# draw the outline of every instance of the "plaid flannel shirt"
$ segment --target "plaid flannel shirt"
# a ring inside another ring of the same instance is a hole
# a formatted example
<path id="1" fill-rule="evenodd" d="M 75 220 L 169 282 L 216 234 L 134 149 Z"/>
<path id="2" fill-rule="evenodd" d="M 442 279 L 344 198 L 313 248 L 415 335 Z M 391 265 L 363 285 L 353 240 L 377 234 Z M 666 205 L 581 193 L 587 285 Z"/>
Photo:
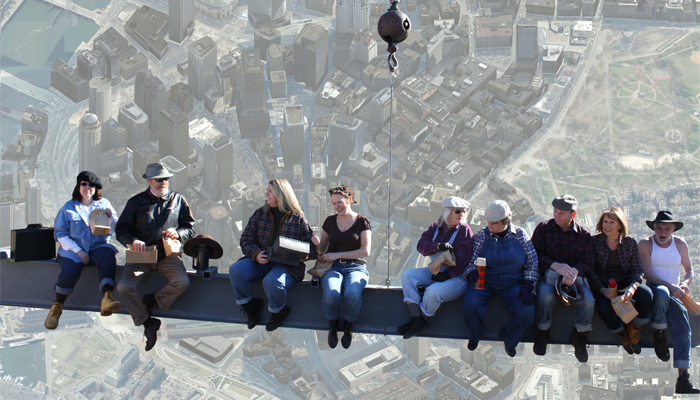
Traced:
<path id="1" fill-rule="evenodd" d="M 255 211 L 249 220 L 240 238 L 240 244 L 243 256 L 254 260 L 261 251 L 265 251 L 272 243 L 270 243 L 273 225 L 273 218 L 268 206 L 263 206 Z M 311 242 L 311 238 L 313 233 L 306 219 L 302 216 L 293 214 L 289 212 L 282 218 L 282 225 L 280 231 L 280 236 L 311 243 L 310 250 L 309 259 L 315 259 L 317 255 L 315 247 Z M 286 266 L 290 275 L 297 281 L 302 281 L 305 273 L 305 264 L 300 262 L 298 267 Z"/>
<path id="2" fill-rule="evenodd" d="M 530 281 L 534 284 L 537 280 L 538 255 L 527 232 L 522 228 L 511 223 L 509 227 L 509 232 L 505 237 L 510 237 L 515 236 L 522 247 L 526 254 L 526 261 L 523 267 L 525 281 Z M 485 241 L 488 228 L 483 228 L 477 232 L 473 239 L 473 249 L 471 259 L 464 271 L 463 276 L 465 280 L 470 271 L 476 270 L 475 262 L 480 255 Z M 489 231 L 489 235 L 494 236 L 496 235 Z"/>
<path id="3" fill-rule="evenodd" d="M 641 284 L 644 271 L 639 253 L 637 241 L 633 237 L 627 236 L 619 240 L 618 253 L 623 269 L 631 283 L 637 282 Z M 600 233 L 591 237 L 589 251 L 594 253 L 595 259 L 594 273 L 589 278 L 589 283 L 592 290 L 598 291 L 603 287 L 603 283 L 608 281 L 606 268 L 610 250 L 606 243 L 606 235 Z"/>
<path id="4" fill-rule="evenodd" d="M 595 261 L 594 256 L 591 251 L 588 251 L 588 246 L 591 236 L 589 230 L 574 219 L 572 226 L 566 231 L 562 231 L 553 218 L 542 222 L 536 228 L 532 237 L 532 242 L 537 252 L 539 267 L 539 275 L 543 277 L 545 273 L 551 266 L 554 262 L 565 263 L 579 271 L 579 275 L 583 278 L 587 278 L 591 275 Z"/>

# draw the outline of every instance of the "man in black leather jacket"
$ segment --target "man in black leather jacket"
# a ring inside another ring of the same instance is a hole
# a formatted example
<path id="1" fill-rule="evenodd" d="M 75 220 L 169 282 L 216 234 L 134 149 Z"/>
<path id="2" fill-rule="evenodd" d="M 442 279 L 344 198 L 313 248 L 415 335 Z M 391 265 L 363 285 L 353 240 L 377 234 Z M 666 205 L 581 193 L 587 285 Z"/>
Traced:
<path id="1" fill-rule="evenodd" d="M 168 179 L 173 176 L 161 163 L 148 164 L 143 178 L 147 180 L 149 188 L 129 199 L 116 225 L 116 239 L 125 246 L 130 245 L 134 251 L 145 251 L 147 246 L 157 245 L 158 256 L 156 264 L 139 264 L 127 263 L 124 268 L 117 289 L 136 326 L 144 325 L 147 340 L 145 350 L 148 351 L 155 345 L 161 321 L 151 316 L 155 304 L 162 310 L 167 310 L 177 297 L 189 287 L 189 281 L 183 262 L 179 256 L 166 257 L 162 238 L 178 239 L 182 244 L 193 236 L 194 219 L 187 203 L 183 196 L 168 189 Z M 144 277 L 154 270 L 165 276 L 168 282 L 161 290 L 154 294 L 148 294 L 142 297 L 138 292 L 138 285 Z"/>

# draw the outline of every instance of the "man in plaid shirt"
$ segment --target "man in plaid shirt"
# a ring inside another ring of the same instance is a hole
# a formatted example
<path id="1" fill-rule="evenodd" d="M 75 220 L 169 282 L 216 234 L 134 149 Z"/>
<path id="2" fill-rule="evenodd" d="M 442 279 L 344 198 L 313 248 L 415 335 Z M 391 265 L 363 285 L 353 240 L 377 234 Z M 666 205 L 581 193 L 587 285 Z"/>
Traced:
<path id="1" fill-rule="evenodd" d="M 538 331 L 533 348 L 534 354 L 545 355 L 550 336 L 549 330 L 552 323 L 552 312 L 557 300 L 554 286 L 547 284 L 546 276 L 549 269 L 563 276 L 563 285 L 572 286 L 578 277 L 587 278 L 592 270 L 595 261 L 594 254 L 588 247 L 591 236 L 589 230 L 575 220 L 578 203 L 573 196 L 567 194 L 555 198 L 552 202 L 554 209 L 554 217 L 539 224 L 533 233 L 532 242 L 537 252 L 540 279 L 537 284 L 536 320 Z M 582 281 L 584 301 L 576 306 L 575 327 L 569 339 L 575 349 L 575 355 L 580 362 L 586 362 L 588 358 L 587 349 L 588 342 L 587 333 L 593 329 L 591 324 L 595 301 L 586 281 Z"/>

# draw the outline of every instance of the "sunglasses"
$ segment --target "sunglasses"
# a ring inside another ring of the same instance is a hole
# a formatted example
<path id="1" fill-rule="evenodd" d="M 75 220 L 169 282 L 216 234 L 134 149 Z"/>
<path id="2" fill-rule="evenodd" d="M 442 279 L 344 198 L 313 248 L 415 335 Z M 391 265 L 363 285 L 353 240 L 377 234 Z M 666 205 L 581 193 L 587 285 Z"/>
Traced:
<path id="1" fill-rule="evenodd" d="M 83 187 L 89 186 L 93 188 L 96 187 L 96 184 L 88 182 L 82 182 L 79 184 Z"/>
<path id="2" fill-rule="evenodd" d="M 155 178 L 154 180 L 159 183 L 164 181 L 168 181 L 170 179 L 167 177 L 163 178 Z"/>
<path id="3" fill-rule="evenodd" d="M 453 211 L 455 214 L 460 215 L 466 211 L 459 209 L 454 209 Z"/>

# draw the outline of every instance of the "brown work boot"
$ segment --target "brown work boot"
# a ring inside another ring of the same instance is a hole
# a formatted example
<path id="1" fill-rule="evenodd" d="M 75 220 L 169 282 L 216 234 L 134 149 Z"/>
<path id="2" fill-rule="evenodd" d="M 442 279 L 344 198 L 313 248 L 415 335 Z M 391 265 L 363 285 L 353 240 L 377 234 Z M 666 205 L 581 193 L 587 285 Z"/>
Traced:
<path id="1" fill-rule="evenodd" d="M 624 328 L 623 330 L 619 331 L 616 333 L 618 336 L 620 340 L 620 344 L 627 353 L 631 355 L 634 354 L 634 350 L 630 343 L 629 337 L 628 337 L 626 332 Z"/>
<path id="2" fill-rule="evenodd" d="M 112 291 L 106 291 L 102 299 L 101 304 L 101 316 L 109 316 L 113 313 L 118 312 L 122 309 L 122 304 L 114 299 Z"/>
<path id="3" fill-rule="evenodd" d="M 640 344 L 641 338 L 641 325 L 631 322 L 626 327 L 626 332 L 630 342 L 631 346 L 633 349 L 635 354 L 641 354 L 641 348 Z"/>
<path id="4" fill-rule="evenodd" d="M 62 313 L 63 304 L 56 302 L 54 302 L 45 321 L 45 328 L 53 330 L 58 326 L 59 319 Z"/>

